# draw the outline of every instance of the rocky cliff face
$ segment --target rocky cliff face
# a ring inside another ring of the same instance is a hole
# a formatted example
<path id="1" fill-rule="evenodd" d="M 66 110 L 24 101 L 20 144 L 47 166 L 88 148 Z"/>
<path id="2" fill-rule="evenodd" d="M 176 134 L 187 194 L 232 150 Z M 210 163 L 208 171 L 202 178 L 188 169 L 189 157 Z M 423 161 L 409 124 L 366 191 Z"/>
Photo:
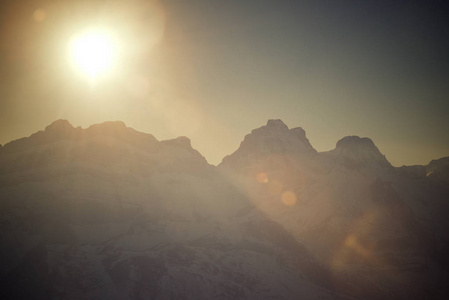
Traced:
<path id="1" fill-rule="evenodd" d="M 110 122 L 94 125 L 86 129 L 74 128 L 65 120 L 59 120 L 46 127 L 45 131 L 37 132 L 29 137 L 17 140 L 5 145 L 1 151 L 0 162 L 0 174 L 6 172 L 10 173 L 40 171 L 53 167 L 57 168 L 63 171 L 68 167 L 83 167 L 89 169 L 96 168 L 101 165 L 108 167 L 107 171 L 128 172 L 132 175 L 163 169 L 168 171 L 177 168 L 181 171 L 190 167 L 197 171 L 203 170 L 209 167 L 205 159 L 199 153 L 190 146 L 190 139 L 183 137 L 166 141 L 159 142 L 151 135 L 138 132 L 125 126 L 124 122 Z"/>
<path id="2" fill-rule="evenodd" d="M 250 134 L 246 135 L 239 148 L 232 154 L 224 158 L 221 165 L 227 167 L 235 169 L 241 168 L 259 160 L 278 154 L 287 155 L 312 155 L 318 153 L 311 145 L 306 137 L 305 132 L 301 127 L 290 129 L 280 120 L 268 120 L 267 125 L 253 130 Z"/>
<path id="3" fill-rule="evenodd" d="M 86 129 L 74 128 L 66 121 L 60 120 L 50 125 L 43 131 L 5 145 L 0 150 L 0 227 L 1 291 L 4 299 L 338 299 L 443 299 L 447 292 L 448 265 L 445 253 L 448 243 L 446 213 L 449 189 L 445 183 L 417 171 L 393 168 L 370 139 L 347 137 L 338 142 L 336 149 L 326 153 L 316 153 L 301 128 L 289 129 L 281 120 L 271 120 L 264 126 L 247 135 L 238 150 L 224 159 L 220 167 L 213 167 L 192 147 L 187 137 L 159 142 L 153 135 L 138 132 L 117 121 L 94 125 Z M 434 163 L 425 168 L 441 169 Z"/>
<path id="4" fill-rule="evenodd" d="M 437 184 L 436 178 L 426 178 L 423 174 L 424 166 L 394 168 L 369 138 L 349 136 L 338 141 L 335 149 L 327 152 L 316 153 L 305 138 L 305 134 L 301 133 L 301 138 L 294 138 L 286 126 L 276 121 L 277 126 L 270 130 L 270 120 L 267 125 L 256 130 L 246 137 L 238 150 L 223 160 L 219 167 L 250 196 L 253 205 L 280 224 L 298 240 L 303 242 L 320 262 L 335 272 L 349 277 L 363 290 L 351 289 L 356 298 L 385 297 L 384 292 L 394 294 L 396 298 L 422 298 L 426 295 L 441 296 L 437 291 L 445 284 L 443 280 L 433 278 L 437 273 L 445 278 L 446 272 L 441 250 L 447 247 L 448 235 L 439 229 L 448 227 L 448 222 L 444 220 L 444 212 L 448 207 L 448 188 Z M 436 269 L 428 269 L 430 261 L 439 261 Z M 379 288 L 371 286 L 375 281 Z M 391 278 L 390 282 L 382 278 Z M 360 277 L 361 271 L 365 277 Z"/>
<path id="5" fill-rule="evenodd" d="M 449 157 L 445 157 L 437 160 L 432 160 L 425 168 L 427 173 L 426 175 L 430 178 L 434 180 L 445 184 L 449 184 Z"/>
<path id="6" fill-rule="evenodd" d="M 367 138 L 361 138 L 357 136 L 347 136 L 338 141 L 335 149 L 324 153 L 341 161 L 348 167 L 374 167 L 376 166 L 386 168 L 390 168 L 392 167 L 386 158 L 375 145 L 371 139 Z"/>

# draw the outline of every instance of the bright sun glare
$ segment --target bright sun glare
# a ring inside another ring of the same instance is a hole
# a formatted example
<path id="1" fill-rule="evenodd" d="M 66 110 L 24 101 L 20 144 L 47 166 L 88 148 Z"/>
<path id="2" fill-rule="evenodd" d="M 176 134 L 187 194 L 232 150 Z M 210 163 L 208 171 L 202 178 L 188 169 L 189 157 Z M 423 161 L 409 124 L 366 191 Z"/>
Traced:
<path id="1" fill-rule="evenodd" d="M 76 36 L 72 40 L 70 46 L 70 52 L 72 61 L 74 64 L 81 72 L 89 77 L 89 79 L 93 80 L 101 76 L 107 75 L 113 68 L 116 62 L 117 56 L 117 46 L 112 36 L 104 30 L 92 29 Z"/>

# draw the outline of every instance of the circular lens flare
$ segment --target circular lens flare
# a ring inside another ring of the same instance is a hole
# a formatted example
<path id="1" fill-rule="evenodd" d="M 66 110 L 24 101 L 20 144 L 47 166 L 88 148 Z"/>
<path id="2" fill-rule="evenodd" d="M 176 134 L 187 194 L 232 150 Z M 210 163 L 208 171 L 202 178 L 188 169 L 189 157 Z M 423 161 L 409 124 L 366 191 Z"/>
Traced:
<path id="1" fill-rule="evenodd" d="M 294 205 L 297 201 L 297 198 L 295 194 L 291 191 L 286 191 L 282 194 L 281 199 L 282 201 L 285 205 L 290 206 Z"/>

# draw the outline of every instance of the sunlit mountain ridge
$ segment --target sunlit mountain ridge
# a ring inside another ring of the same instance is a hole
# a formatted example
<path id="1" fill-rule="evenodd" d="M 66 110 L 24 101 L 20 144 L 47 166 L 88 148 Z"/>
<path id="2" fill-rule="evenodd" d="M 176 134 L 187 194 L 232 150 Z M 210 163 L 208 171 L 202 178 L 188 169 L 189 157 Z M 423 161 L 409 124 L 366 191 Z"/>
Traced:
<path id="1" fill-rule="evenodd" d="M 449 248 L 449 235 L 446 213 L 449 209 L 448 158 L 433 161 L 427 166 L 393 167 L 370 139 L 352 136 L 341 139 L 334 150 L 318 153 L 310 143 L 303 128 L 290 129 L 280 120 L 271 120 L 246 136 L 237 150 L 225 158 L 219 166 L 212 166 L 191 144 L 187 136 L 159 142 L 153 135 L 135 131 L 121 122 L 107 122 L 84 129 L 73 127 L 68 121 L 58 120 L 35 134 L 9 143 L 0 148 L 0 177 L 1 267 L 2 293 L 12 299 L 305 299 L 444 299 L 448 294 L 449 264 L 445 254 Z"/>

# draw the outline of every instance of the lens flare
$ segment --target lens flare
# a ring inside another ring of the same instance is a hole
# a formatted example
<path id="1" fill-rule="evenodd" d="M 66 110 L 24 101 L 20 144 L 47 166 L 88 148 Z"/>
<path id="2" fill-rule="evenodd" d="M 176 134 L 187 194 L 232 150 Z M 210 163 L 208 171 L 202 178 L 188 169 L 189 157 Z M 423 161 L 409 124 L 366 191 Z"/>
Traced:
<path id="1" fill-rule="evenodd" d="M 266 173 L 262 172 L 260 173 L 258 173 L 257 176 L 257 181 L 260 183 L 268 183 L 268 177 Z"/>
<path id="2" fill-rule="evenodd" d="M 282 202 L 286 205 L 288 206 L 292 206 L 297 202 L 297 198 L 295 194 L 291 191 L 284 191 L 281 197 Z"/>

